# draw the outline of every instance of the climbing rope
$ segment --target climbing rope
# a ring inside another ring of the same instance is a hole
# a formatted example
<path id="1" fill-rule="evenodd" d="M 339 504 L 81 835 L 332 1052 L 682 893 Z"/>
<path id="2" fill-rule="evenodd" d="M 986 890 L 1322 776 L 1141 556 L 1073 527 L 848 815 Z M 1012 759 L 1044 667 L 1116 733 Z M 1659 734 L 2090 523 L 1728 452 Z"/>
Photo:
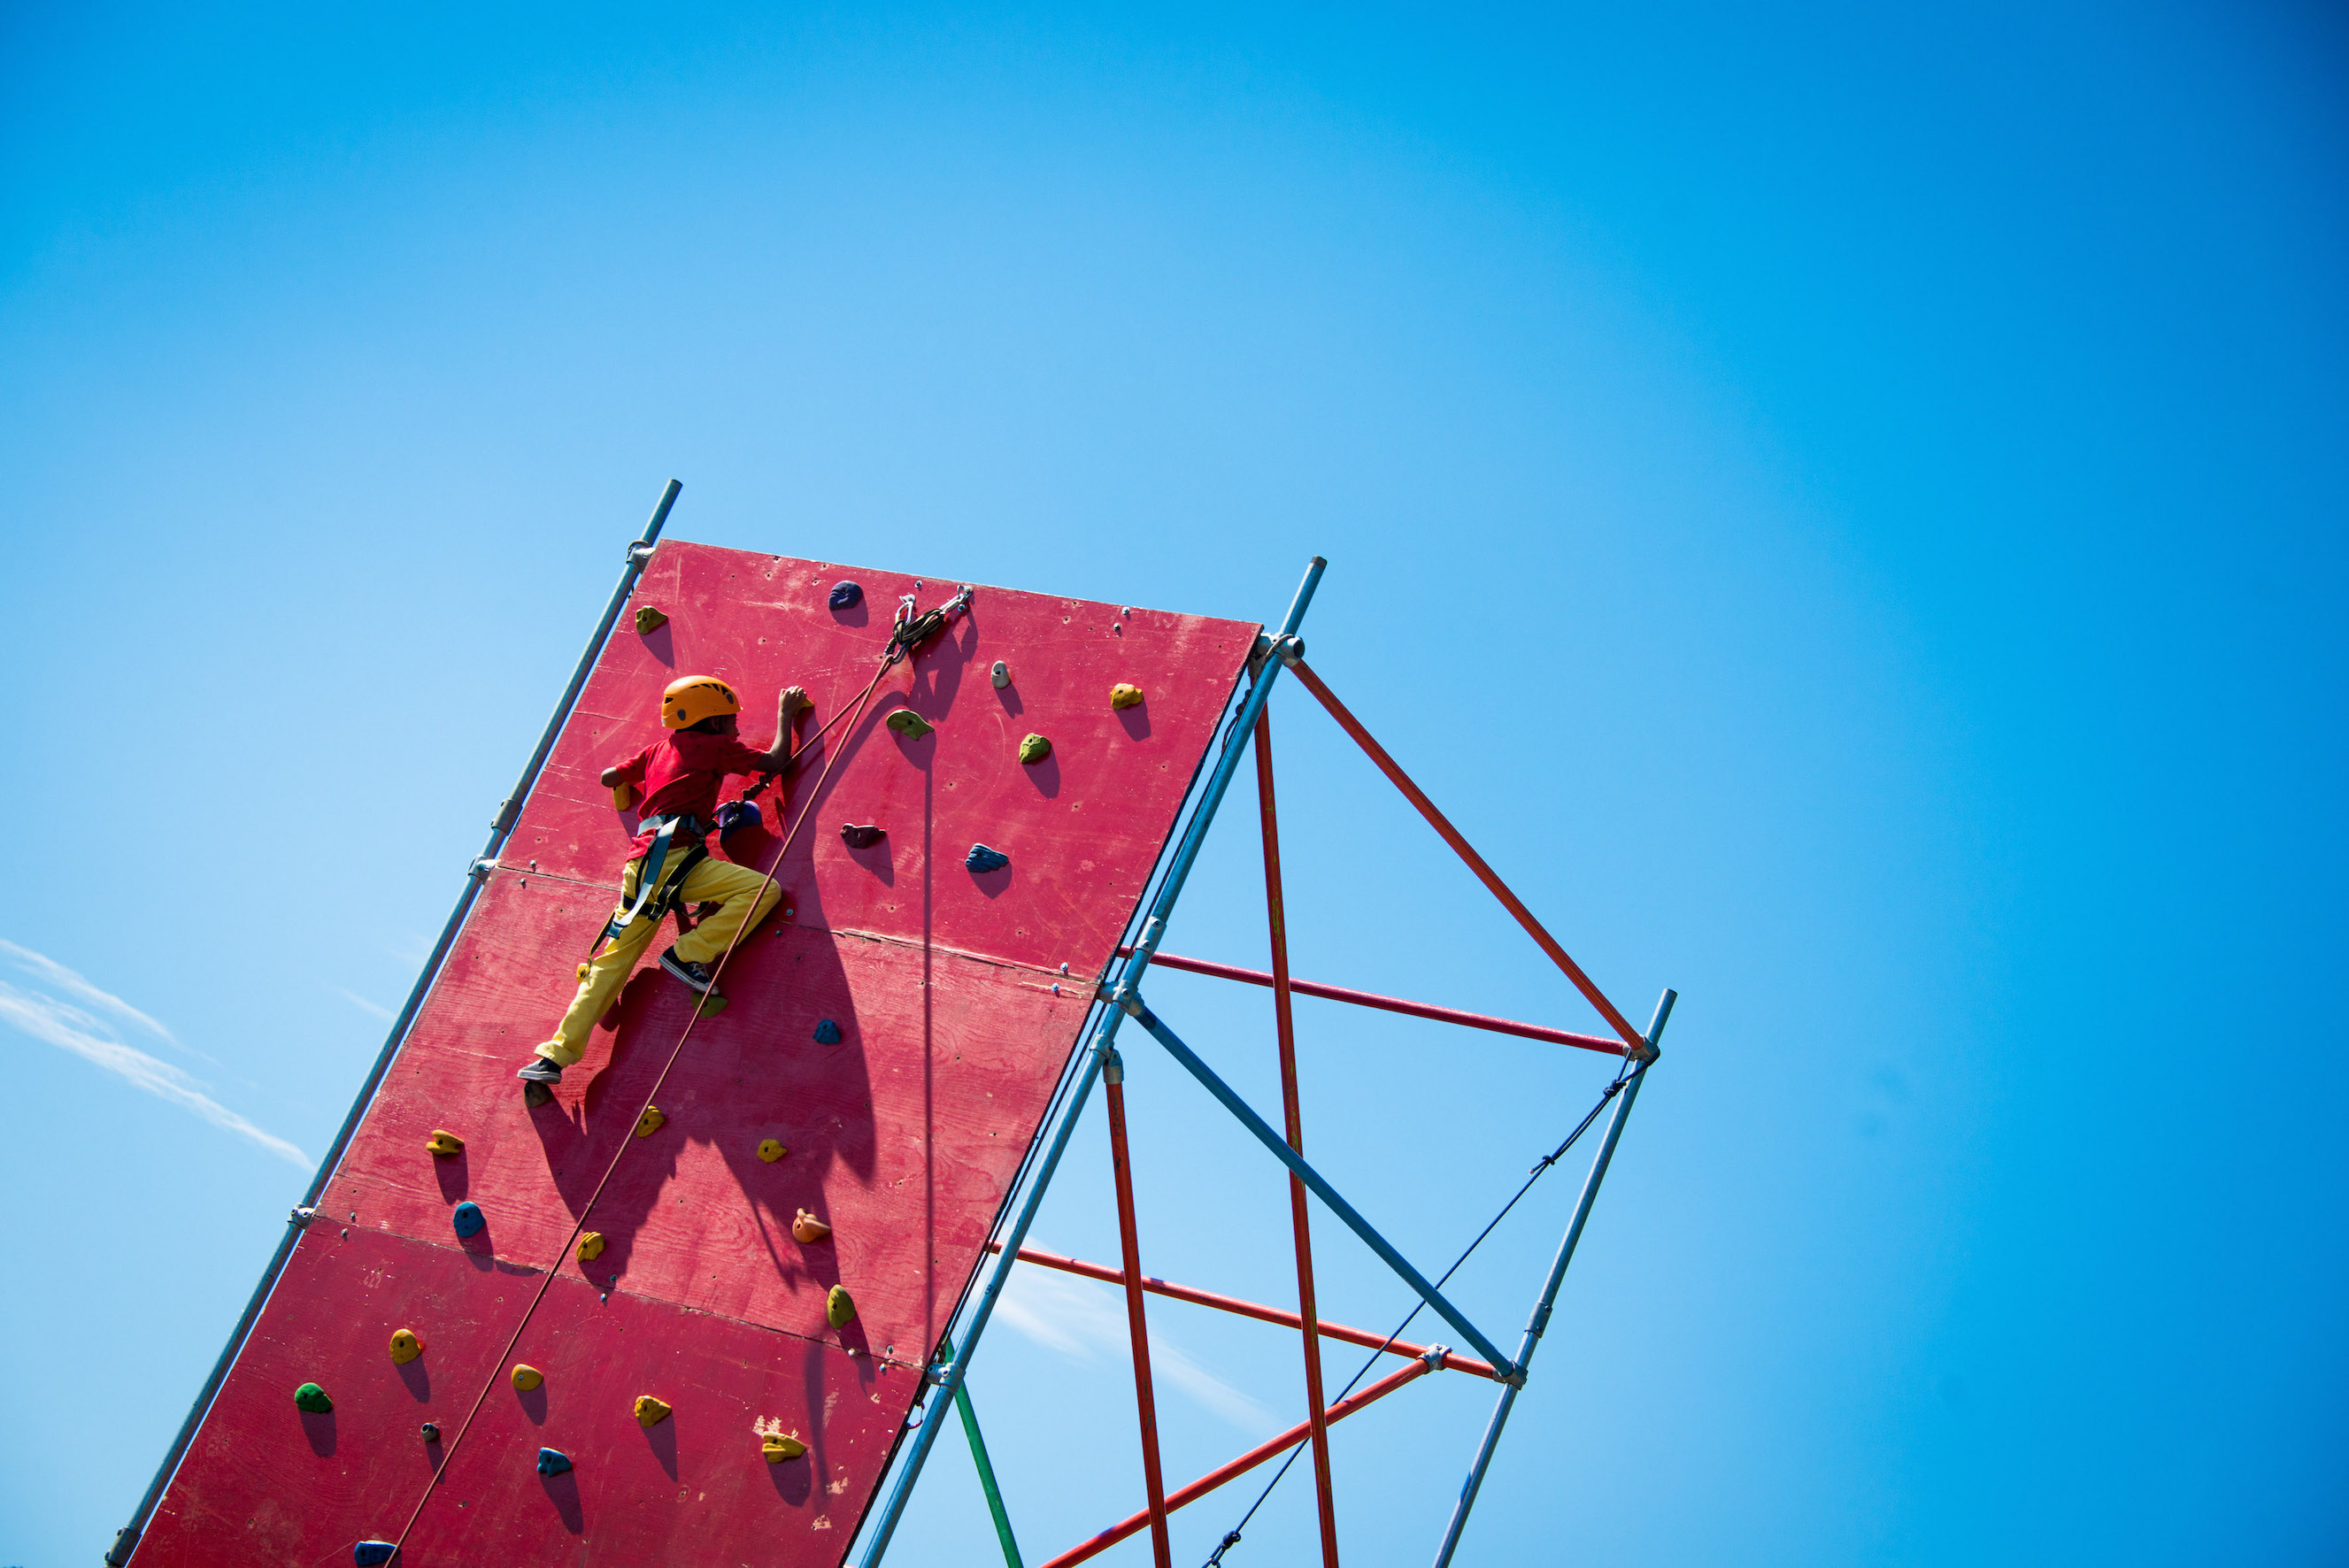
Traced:
<path id="1" fill-rule="evenodd" d="M 1525 1181 L 1435 1283 L 1438 1291 L 1448 1282 L 1539 1179 L 1573 1147 L 1628 1082 L 1637 1064 L 1628 1056 L 1615 1078 L 1606 1086 L 1594 1106 L 1554 1150 L 1536 1161 Z M 1300 1442 L 1291 1450 L 1255 1501 L 1206 1559 L 1204 1568 L 1221 1568 L 1226 1552 L 1242 1541 L 1242 1532 L 1309 1445 Z M 1419 1301 L 1329 1405 L 1337 1405 L 1351 1393 L 1426 1305 Z"/>
<path id="2" fill-rule="evenodd" d="M 473 1420 L 498 1380 L 531 1320 L 585 1227 L 587 1220 L 634 1140 L 624 1137 L 522 1316 L 477 1396 L 393 1543 L 395 1559 L 455 1456 Z M 849 710 L 849 734 L 877 687 L 895 666 L 947 624 L 949 613 L 967 608 L 973 591 L 968 584 L 948 603 L 917 617 L 911 614 L 912 594 L 901 605 L 898 622 L 873 677 Z M 827 758 L 800 811 L 780 841 L 752 903 L 753 909 L 773 883 L 776 871 L 844 751 Z M 702 1015 L 698 1002 L 640 1109 L 637 1120 L 651 1108 Z M 711 967 L 712 990 L 739 944 L 756 923 L 746 920 Z M 829 721 L 805 746 L 793 751 L 793 763 L 832 727 Z M 917 636 L 905 634 L 912 626 L 924 626 Z"/>

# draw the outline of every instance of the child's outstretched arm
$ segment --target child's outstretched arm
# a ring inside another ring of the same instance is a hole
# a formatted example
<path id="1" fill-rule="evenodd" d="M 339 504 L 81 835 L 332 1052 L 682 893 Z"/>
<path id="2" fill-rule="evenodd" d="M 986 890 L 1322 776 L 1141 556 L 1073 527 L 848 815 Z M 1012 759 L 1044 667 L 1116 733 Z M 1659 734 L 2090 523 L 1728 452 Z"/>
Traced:
<path id="1" fill-rule="evenodd" d="M 774 742 L 761 759 L 760 771 L 778 775 L 787 768 L 792 758 L 797 716 L 812 710 L 812 701 L 802 686 L 792 685 L 782 689 L 778 696 Z"/>

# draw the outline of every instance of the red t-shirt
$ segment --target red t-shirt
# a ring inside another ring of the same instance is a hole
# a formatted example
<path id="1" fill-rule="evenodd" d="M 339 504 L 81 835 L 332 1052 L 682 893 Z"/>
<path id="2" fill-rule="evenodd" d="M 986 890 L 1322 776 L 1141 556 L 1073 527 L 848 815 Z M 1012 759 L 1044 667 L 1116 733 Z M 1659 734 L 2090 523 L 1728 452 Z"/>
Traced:
<path id="1" fill-rule="evenodd" d="M 713 821 L 721 783 L 729 774 L 753 774 L 765 769 L 765 754 L 744 744 L 738 737 L 680 730 L 665 737 L 615 768 L 621 779 L 643 786 L 637 812 L 644 817 L 691 814 L 707 825 Z M 656 833 L 648 829 L 636 834 L 629 860 L 647 853 Z"/>

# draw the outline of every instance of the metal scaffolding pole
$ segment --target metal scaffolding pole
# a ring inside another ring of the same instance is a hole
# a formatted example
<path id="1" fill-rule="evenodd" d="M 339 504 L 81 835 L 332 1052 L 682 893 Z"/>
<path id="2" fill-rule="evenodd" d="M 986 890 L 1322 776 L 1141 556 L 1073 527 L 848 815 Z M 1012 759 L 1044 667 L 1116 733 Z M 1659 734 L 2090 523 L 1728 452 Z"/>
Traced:
<path id="1" fill-rule="evenodd" d="M 1134 948 L 1105 997 L 1110 1001 L 1086 1054 L 1088 1057 L 1051 1143 L 1031 1180 L 1030 1190 L 1003 1243 L 1003 1255 L 973 1308 L 963 1347 L 946 1367 L 929 1370 L 946 1401 L 958 1390 L 1092 1085 L 1113 1049 L 1124 999 L 1131 996 L 1164 934 L 1165 925 L 1237 768 L 1247 738 L 1268 698 L 1284 654 L 1302 647 L 1296 634 L 1328 562 L 1314 556 L 1278 631 L 1265 646 L 1265 655 L 1204 789 L 1200 803 L 1174 857 Z M 918 1429 L 891 1492 L 874 1524 L 861 1568 L 878 1568 L 941 1426 L 934 1410 Z"/>
<path id="2" fill-rule="evenodd" d="M 1588 1174 L 1572 1217 L 1522 1340 L 1517 1364 L 1521 1371 L 1526 1367 L 1550 1319 L 1556 1299 L 1643 1079 L 1660 1047 L 1661 1037 L 1676 999 L 1676 992 L 1665 989 L 1643 1039 L 1650 1057 L 1635 1067 L 1618 1100 L 1605 1137 Z M 1518 1387 L 1504 1386 L 1447 1526 L 1445 1536 L 1434 1561 L 1434 1568 L 1448 1568 L 1516 1395 Z"/>
<path id="3" fill-rule="evenodd" d="M 624 570 L 515 787 L 501 805 L 483 849 L 469 862 L 466 882 L 408 997 L 299 1205 L 291 1212 L 285 1233 L 134 1513 L 103 1558 L 111 1568 L 128 1563 L 148 1522 L 264 1305 L 408 1032 L 498 854 L 517 820 L 524 799 L 559 735 L 620 612 L 650 555 L 682 485 L 669 480 L 644 531 L 627 548 Z"/>

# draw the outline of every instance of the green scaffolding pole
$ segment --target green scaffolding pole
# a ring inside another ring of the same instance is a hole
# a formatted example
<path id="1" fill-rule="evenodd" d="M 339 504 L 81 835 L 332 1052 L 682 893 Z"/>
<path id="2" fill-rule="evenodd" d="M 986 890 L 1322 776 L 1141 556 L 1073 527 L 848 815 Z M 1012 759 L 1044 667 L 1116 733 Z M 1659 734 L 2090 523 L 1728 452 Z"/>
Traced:
<path id="1" fill-rule="evenodd" d="M 966 1384 L 956 1390 L 954 1402 L 965 1431 L 1008 1568 L 1024 1568 Z M 951 1363 L 956 1352 L 949 1336 L 942 1346 L 942 1359 Z"/>

